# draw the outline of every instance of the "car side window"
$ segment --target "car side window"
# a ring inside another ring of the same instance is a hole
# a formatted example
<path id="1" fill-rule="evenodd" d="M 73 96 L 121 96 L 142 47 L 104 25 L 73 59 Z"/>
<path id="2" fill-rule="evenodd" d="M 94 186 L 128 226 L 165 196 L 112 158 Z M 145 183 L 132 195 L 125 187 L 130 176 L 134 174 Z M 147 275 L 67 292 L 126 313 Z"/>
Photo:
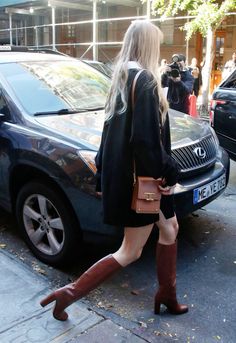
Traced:
<path id="1" fill-rule="evenodd" d="M 223 88 L 227 88 L 236 89 L 236 71 L 232 74 L 228 77 L 228 78 L 222 85 Z"/>

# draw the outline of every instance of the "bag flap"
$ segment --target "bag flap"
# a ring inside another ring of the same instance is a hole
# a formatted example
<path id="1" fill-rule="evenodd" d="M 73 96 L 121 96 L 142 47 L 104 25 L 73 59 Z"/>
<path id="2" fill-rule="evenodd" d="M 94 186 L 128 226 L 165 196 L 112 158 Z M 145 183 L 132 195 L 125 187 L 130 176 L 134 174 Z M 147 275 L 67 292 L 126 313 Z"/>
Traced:
<path id="1" fill-rule="evenodd" d="M 138 185 L 138 199 L 142 199 L 151 201 L 154 200 L 160 200 L 161 198 L 161 194 L 158 188 L 159 183 L 160 185 L 160 180 L 158 179 L 154 179 L 150 177 L 138 177 L 138 181 L 137 179 Z"/>

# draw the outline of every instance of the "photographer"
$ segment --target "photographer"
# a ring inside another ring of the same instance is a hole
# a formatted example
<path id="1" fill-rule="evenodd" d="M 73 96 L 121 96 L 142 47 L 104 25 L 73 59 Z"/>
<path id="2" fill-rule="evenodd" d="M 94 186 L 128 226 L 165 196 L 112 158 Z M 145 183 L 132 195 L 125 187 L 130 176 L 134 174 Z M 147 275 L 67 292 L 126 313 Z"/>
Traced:
<path id="1" fill-rule="evenodd" d="M 186 59 L 184 55 L 180 54 L 174 54 L 172 57 L 172 63 L 167 65 L 164 71 L 161 76 L 162 87 L 168 87 L 167 98 L 170 108 L 189 114 L 189 96 L 193 90 L 194 79 L 189 70 L 186 68 L 185 63 Z"/>

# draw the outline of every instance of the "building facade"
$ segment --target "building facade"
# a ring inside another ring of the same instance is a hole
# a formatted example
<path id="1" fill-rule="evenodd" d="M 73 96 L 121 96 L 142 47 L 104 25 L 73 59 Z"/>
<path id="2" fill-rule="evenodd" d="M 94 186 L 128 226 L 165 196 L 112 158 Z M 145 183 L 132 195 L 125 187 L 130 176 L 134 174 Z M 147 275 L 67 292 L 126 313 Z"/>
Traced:
<path id="1" fill-rule="evenodd" d="M 33 48 L 52 48 L 75 57 L 87 59 L 94 59 L 106 62 L 112 62 L 120 49 L 124 33 L 132 20 L 148 18 L 161 28 L 164 34 L 164 40 L 161 50 L 161 57 L 170 62 L 173 53 L 182 53 L 186 55 L 190 64 L 192 57 L 196 57 L 199 63 L 204 60 L 205 48 L 205 42 L 199 33 L 194 35 L 190 41 L 186 42 L 184 32 L 179 29 L 187 22 L 188 16 L 169 18 L 164 22 L 151 14 L 151 0 L 147 0 L 144 4 L 141 0 L 35 0 L 28 1 L 21 0 L 0 0 L 0 44 L 26 45 Z M 215 40 L 215 54 L 213 68 L 211 89 L 220 82 L 222 69 L 226 61 L 231 58 L 233 51 L 236 51 L 236 13 L 227 16 L 216 33 Z"/>

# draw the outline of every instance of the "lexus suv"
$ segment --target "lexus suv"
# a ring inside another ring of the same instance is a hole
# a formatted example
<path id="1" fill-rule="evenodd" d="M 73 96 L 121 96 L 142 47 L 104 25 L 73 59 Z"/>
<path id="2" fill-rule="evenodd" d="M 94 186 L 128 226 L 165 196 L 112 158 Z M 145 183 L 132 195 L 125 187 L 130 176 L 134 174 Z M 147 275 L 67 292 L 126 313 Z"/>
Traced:
<path id="1" fill-rule="evenodd" d="M 96 196 L 95 187 L 95 169 L 94 159 L 100 143 L 104 119 L 104 105 L 110 85 L 110 79 L 102 73 L 82 61 L 61 54 L 39 51 L 21 51 L 20 47 L 14 51 L 5 47 L 0 53 L 0 206 L 15 215 L 20 229 L 27 244 L 37 257 L 48 264 L 58 265 L 68 261 L 79 248 L 83 238 L 83 233 L 95 233 L 113 235 L 118 231 L 103 223 L 102 218 L 101 199 Z M 180 178 L 175 191 L 177 216 L 183 216 L 209 203 L 223 192 L 227 184 L 229 175 L 229 159 L 227 154 L 219 145 L 217 137 L 209 124 L 170 109 L 170 115 L 173 158 L 178 162 L 180 169 Z"/>
<path id="2" fill-rule="evenodd" d="M 212 125 L 218 137 L 221 146 L 228 152 L 230 157 L 236 162 L 236 68 L 214 91 L 212 95 L 211 106 L 211 111 L 210 116 Z"/>

